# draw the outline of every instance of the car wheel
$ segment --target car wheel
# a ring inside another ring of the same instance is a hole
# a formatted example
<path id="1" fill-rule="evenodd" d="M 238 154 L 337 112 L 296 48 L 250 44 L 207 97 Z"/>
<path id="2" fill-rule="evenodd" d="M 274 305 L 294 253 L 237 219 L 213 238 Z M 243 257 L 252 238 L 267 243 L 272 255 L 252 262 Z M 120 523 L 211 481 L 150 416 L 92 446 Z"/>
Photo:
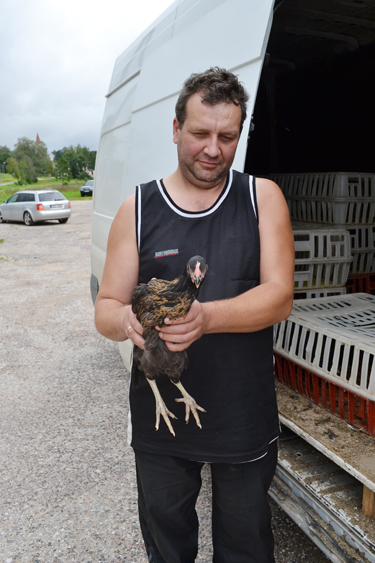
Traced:
<path id="1" fill-rule="evenodd" d="M 35 224 L 32 218 L 30 213 L 26 211 L 24 214 L 24 222 L 26 226 L 31 226 Z"/>
<path id="2" fill-rule="evenodd" d="M 81 193 L 81 197 L 84 197 L 85 195 L 85 193 Z"/>
<path id="3" fill-rule="evenodd" d="M 61 224 L 66 223 L 68 220 L 68 218 L 64 218 L 62 219 L 58 219 L 58 222 Z"/>
<path id="4" fill-rule="evenodd" d="M 0 223 L 4 223 L 5 221 L 3 218 L 3 217 L 0 211 Z"/>

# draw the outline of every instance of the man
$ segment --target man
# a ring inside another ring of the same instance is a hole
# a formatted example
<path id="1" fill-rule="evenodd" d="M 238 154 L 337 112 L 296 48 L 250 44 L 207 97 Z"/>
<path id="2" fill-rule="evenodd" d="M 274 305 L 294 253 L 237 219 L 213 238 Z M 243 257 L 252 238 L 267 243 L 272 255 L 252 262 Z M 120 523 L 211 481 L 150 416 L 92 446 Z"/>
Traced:
<path id="1" fill-rule="evenodd" d="M 155 277 L 169 279 L 177 277 L 190 257 L 197 254 L 206 257 L 209 270 L 199 295 L 186 318 L 173 321 L 167 319 L 158 334 L 172 352 L 188 349 L 189 365 L 183 376 L 184 385 L 206 412 L 201 415 L 202 430 L 193 423 L 185 424 L 183 412 L 177 411 L 178 421 L 173 421 L 176 437 L 172 436 L 164 423 L 156 432 L 152 420 L 155 416 L 153 394 L 143 376 L 139 386 L 130 391 L 132 435 L 137 471 L 140 522 L 149 560 L 158 563 L 193 563 L 197 554 L 198 522 L 194 506 L 201 486 L 200 473 L 204 461 L 211 464 L 213 499 L 212 532 L 215 563 L 274 563 L 270 512 L 266 497 L 276 466 L 279 428 L 273 378 L 272 325 L 289 316 L 293 297 L 294 245 L 286 203 L 278 187 L 270 180 L 258 179 L 230 170 L 246 115 L 247 93 L 234 75 L 224 69 L 212 68 L 203 73 L 192 75 L 185 83 L 176 106 L 176 116 L 173 122 L 173 141 L 177 145 L 178 166 L 176 171 L 162 180 L 143 185 L 123 203 L 113 222 L 108 242 L 106 265 L 96 304 L 96 324 L 100 333 L 116 342 L 130 338 L 135 346 L 143 347 L 142 327 L 133 313 L 130 305 L 134 287 Z M 174 406 L 175 389 L 162 373 L 158 379 L 158 386 L 168 408 Z"/>

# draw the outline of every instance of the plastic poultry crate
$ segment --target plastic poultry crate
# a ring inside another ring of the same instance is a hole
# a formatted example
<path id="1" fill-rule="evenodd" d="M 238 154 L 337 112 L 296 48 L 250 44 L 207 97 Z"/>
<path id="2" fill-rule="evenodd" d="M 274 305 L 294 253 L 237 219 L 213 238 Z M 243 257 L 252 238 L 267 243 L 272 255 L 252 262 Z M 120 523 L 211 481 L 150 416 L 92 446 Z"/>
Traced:
<path id="1" fill-rule="evenodd" d="M 349 226 L 348 224 L 347 229 L 350 235 L 351 251 L 353 257 L 353 261 L 350 268 L 350 274 L 362 274 L 375 272 L 375 226 L 370 225 L 356 226 Z"/>
<path id="2" fill-rule="evenodd" d="M 375 436 L 375 402 L 370 400 L 365 399 L 354 392 L 346 389 L 340 385 L 327 380 L 322 376 L 316 374 L 275 353 L 275 362 L 274 366 L 275 376 L 280 382 L 308 398 L 332 413 L 338 416 L 352 425 L 374 436 Z"/>
<path id="3" fill-rule="evenodd" d="M 295 262 L 294 281 L 294 291 L 306 291 L 311 290 L 335 288 L 345 286 L 348 278 L 350 266 L 353 257 L 334 260 L 323 260 L 311 262 Z"/>
<path id="4" fill-rule="evenodd" d="M 297 222 L 293 221 L 292 225 L 294 234 L 296 263 L 301 263 L 305 260 L 314 260 L 314 259 L 343 257 L 352 255 L 353 259 L 350 265 L 349 274 L 357 274 L 370 273 L 375 271 L 375 226 L 368 225 L 364 226 L 350 227 L 347 225 L 329 225 L 331 224 Z"/>
<path id="5" fill-rule="evenodd" d="M 350 245 L 352 251 L 366 251 L 375 249 L 375 226 L 370 225 L 354 226 L 347 225 L 339 227 L 347 229 L 350 235 Z"/>
<path id="6" fill-rule="evenodd" d="M 344 418 L 347 414 L 352 422 L 355 412 L 366 430 L 375 436 L 375 296 L 361 293 L 356 294 L 295 301 L 292 312 L 288 319 L 275 326 L 274 347 L 276 358 L 275 369 L 277 377 L 294 388 L 292 379 L 298 372 L 303 379 L 303 385 L 300 381 L 299 392 L 309 396 L 310 391 L 316 386 L 314 399 Z M 327 401 L 327 388 L 333 397 Z M 338 407 L 333 408 L 336 403 L 338 393 Z M 313 376 L 318 378 L 313 383 Z"/>
<path id="7" fill-rule="evenodd" d="M 365 293 L 375 295 L 375 274 L 364 274 L 360 275 L 349 275 L 345 286 L 347 294 L 360 293 Z"/>
<path id="8" fill-rule="evenodd" d="M 272 175 L 271 179 L 277 183 L 283 192 L 286 198 L 290 197 L 311 198 L 344 198 L 367 199 L 375 199 L 375 174 L 367 173 L 339 172 L 332 172 L 328 173 L 304 173 L 280 174 Z"/>
<path id="9" fill-rule="evenodd" d="M 351 199 L 347 198 L 335 199 L 314 199 L 306 197 L 303 198 L 288 196 L 286 198 L 290 214 L 292 220 L 296 221 L 313 222 L 343 225 L 370 225 L 375 223 L 375 199 Z"/>
<path id="10" fill-rule="evenodd" d="M 353 261 L 350 267 L 349 275 L 363 274 L 367 273 L 371 273 L 375 272 L 375 250 L 371 250 L 367 251 L 358 251 L 360 252 L 352 251 Z"/>
<path id="11" fill-rule="evenodd" d="M 335 288 L 344 286 L 348 277 L 352 261 L 349 232 L 344 228 L 327 225 L 323 226 L 318 224 L 305 223 L 292 223 L 294 239 L 295 253 L 294 291 L 308 291 L 312 289 Z"/>
<path id="12" fill-rule="evenodd" d="M 342 287 L 326 289 L 322 288 L 313 290 L 303 291 L 294 291 L 294 300 L 305 299 L 314 299 L 324 297 L 328 297 L 340 295 L 346 295 L 346 286 Z"/>
<path id="13" fill-rule="evenodd" d="M 294 237 L 296 261 L 302 261 L 306 260 L 311 261 L 324 259 L 351 258 L 351 240 L 349 232 L 345 227 L 340 227 L 310 223 L 297 222 L 293 222 L 292 225 Z"/>

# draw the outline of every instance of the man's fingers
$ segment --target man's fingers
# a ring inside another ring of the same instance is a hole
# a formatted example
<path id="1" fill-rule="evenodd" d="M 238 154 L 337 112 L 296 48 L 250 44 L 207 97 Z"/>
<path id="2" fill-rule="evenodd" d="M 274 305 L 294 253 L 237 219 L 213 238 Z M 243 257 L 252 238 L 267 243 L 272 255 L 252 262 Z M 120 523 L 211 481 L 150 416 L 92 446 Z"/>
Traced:
<path id="1" fill-rule="evenodd" d="M 183 330 L 170 332 L 162 330 L 159 333 L 159 337 L 166 342 L 173 342 L 178 343 L 193 340 L 198 335 L 199 331 L 198 327 L 187 330 L 185 327 Z"/>
<path id="2" fill-rule="evenodd" d="M 128 337 L 135 345 L 144 350 L 145 349 L 144 344 L 144 340 L 142 336 L 133 329 L 129 328 L 127 331 Z"/>
<path id="3" fill-rule="evenodd" d="M 170 327 L 165 326 L 161 327 L 158 329 L 159 333 L 159 335 L 164 335 L 167 337 L 177 335 L 184 335 L 195 330 L 195 325 L 192 323 L 187 323 L 189 324 L 183 323 L 185 324 L 178 325 L 168 326 Z"/>
<path id="4" fill-rule="evenodd" d="M 165 342 L 166 347 L 172 352 L 180 352 L 185 350 L 196 340 L 194 339 L 187 342 L 178 343 L 174 342 Z"/>
<path id="5" fill-rule="evenodd" d="M 129 340 L 130 340 L 137 346 L 142 349 L 144 349 L 143 328 L 130 307 L 128 310 L 124 320 L 125 328 L 125 333 Z"/>
<path id="6" fill-rule="evenodd" d="M 201 310 L 201 306 L 199 302 L 195 300 L 192 304 L 191 308 L 186 316 L 171 320 L 170 318 L 166 317 L 164 320 L 165 325 L 168 326 L 176 326 L 182 324 L 187 324 L 194 321 L 198 316 Z"/>

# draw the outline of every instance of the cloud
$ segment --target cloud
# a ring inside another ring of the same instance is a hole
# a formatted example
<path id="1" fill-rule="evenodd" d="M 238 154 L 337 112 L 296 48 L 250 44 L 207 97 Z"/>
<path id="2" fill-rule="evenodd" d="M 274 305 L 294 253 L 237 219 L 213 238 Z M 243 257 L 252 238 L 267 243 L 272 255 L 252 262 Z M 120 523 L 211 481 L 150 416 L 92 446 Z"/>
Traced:
<path id="1" fill-rule="evenodd" d="M 2 0 L 2 21 L 8 23 L 3 25 L 0 35 L 0 77 L 2 85 L 0 92 L 0 145 L 6 145 L 12 149 L 18 138 L 25 136 L 34 140 L 38 132 L 50 152 L 66 146 L 80 144 L 97 150 L 106 94 L 108 90 L 115 60 L 142 31 L 171 4 L 173 0 L 106 0 L 97 4 L 84 0 Z"/>

